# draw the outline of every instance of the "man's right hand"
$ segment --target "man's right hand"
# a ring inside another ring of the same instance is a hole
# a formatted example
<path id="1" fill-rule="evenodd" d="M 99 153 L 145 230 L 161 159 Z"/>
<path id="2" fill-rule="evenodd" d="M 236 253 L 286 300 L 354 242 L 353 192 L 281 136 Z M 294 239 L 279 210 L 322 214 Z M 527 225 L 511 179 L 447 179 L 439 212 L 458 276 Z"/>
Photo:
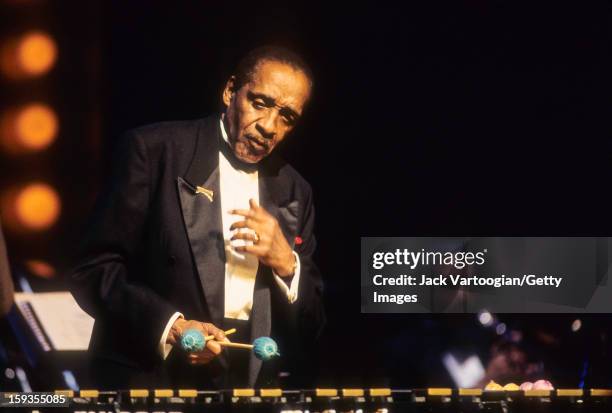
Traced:
<path id="1" fill-rule="evenodd" d="M 184 331 L 191 329 L 199 330 L 205 336 L 214 335 L 216 340 L 207 340 L 204 351 L 187 353 L 189 363 L 193 365 L 206 364 L 213 360 L 216 356 L 220 354 L 222 349 L 217 341 L 229 341 L 222 330 L 218 328 L 211 323 L 206 323 L 194 320 L 186 320 L 182 318 L 178 318 L 172 326 L 166 341 L 168 344 L 175 345 L 180 342 L 181 336 Z"/>

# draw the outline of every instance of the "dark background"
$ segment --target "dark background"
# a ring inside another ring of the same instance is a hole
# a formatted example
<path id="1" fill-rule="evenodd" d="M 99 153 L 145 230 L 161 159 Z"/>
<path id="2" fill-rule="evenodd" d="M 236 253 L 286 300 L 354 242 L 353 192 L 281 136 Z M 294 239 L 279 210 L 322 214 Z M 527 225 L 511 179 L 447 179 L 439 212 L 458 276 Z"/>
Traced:
<path id="1" fill-rule="evenodd" d="M 440 354 L 448 350 L 480 355 L 486 363 L 491 343 L 504 338 L 481 326 L 474 315 L 434 316 L 359 314 L 359 236 L 605 236 L 610 234 L 609 203 L 611 145 L 609 124 L 612 35 L 612 9 L 608 2 L 525 2 L 466 0 L 450 2 L 421 2 L 408 6 L 382 1 L 336 7 L 330 2 L 241 3 L 137 1 L 37 2 L 25 9 L 17 2 L 4 2 L 3 33 L 42 25 L 56 37 L 60 51 L 58 63 L 40 89 L 58 109 L 63 135 L 46 154 L 1 159 L 2 185 L 43 173 L 61 189 L 64 208 L 58 225 L 43 235 L 7 235 L 12 264 L 21 275 L 20 262 L 34 254 L 51 262 L 64 273 L 81 227 L 112 165 L 110 154 L 118 136 L 127 129 L 152 122 L 196 118 L 218 110 L 221 90 L 236 61 L 249 49 L 267 42 L 286 45 L 301 53 L 313 65 L 316 93 L 300 128 L 279 150 L 312 185 L 315 196 L 320 265 L 325 277 L 329 325 L 322 341 L 315 385 L 383 385 L 423 387 L 453 385 L 440 362 Z M 612 385 L 608 315 L 582 316 L 583 329 L 572 334 L 572 315 L 498 316 L 512 330 L 522 332 L 529 359 L 545 363 L 545 376 L 560 387 Z M 37 290 L 63 288 L 60 276 L 52 281 L 31 279 Z M 5 84 L 8 98 L 26 100 L 24 85 Z"/>

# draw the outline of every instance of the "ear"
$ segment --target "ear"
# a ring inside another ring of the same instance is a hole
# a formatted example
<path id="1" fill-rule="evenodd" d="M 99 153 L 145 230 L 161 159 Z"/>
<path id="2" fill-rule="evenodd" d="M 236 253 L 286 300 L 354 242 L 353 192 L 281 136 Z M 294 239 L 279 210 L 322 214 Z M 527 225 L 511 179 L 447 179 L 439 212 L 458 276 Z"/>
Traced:
<path id="1" fill-rule="evenodd" d="M 227 81 L 224 89 L 223 92 L 222 98 L 224 106 L 227 107 L 229 106 L 232 98 L 233 98 L 235 91 L 235 82 L 236 78 L 232 75 Z"/>

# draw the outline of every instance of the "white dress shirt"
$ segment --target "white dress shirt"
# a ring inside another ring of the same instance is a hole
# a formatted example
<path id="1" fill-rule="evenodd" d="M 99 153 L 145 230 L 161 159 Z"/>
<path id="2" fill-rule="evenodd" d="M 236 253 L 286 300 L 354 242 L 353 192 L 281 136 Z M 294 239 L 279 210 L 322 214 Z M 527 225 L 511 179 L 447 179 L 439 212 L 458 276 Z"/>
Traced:
<path id="1" fill-rule="evenodd" d="M 246 245 L 252 245 L 252 241 L 247 241 L 240 239 L 230 241 L 235 232 L 251 233 L 255 232 L 247 228 L 231 231 L 230 226 L 235 223 L 244 220 L 245 216 L 229 214 L 229 211 L 235 209 L 249 209 L 249 199 L 254 199 L 258 205 L 259 203 L 258 170 L 248 172 L 234 168 L 223 152 L 219 151 L 220 195 L 223 234 L 226 260 L 225 267 L 225 286 L 224 317 L 233 319 L 248 320 L 253 304 L 253 294 L 256 276 L 259 265 L 258 259 L 255 255 L 237 252 L 235 248 Z M 221 128 L 223 137 L 227 140 L 222 121 Z"/>
<path id="2" fill-rule="evenodd" d="M 222 216 L 222 224 L 226 259 L 225 270 L 225 284 L 224 317 L 233 319 L 248 320 L 253 306 L 253 295 L 256 276 L 259 264 L 258 258 L 251 254 L 236 252 L 235 247 L 244 245 L 252 242 L 243 240 L 230 240 L 236 230 L 230 231 L 230 227 L 233 223 L 243 220 L 242 216 L 228 213 L 233 209 L 249 209 L 249 199 L 254 199 L 259 205 L 259 193 L 258 174 L 257 170 L 251 172 L 235 169 L 223 153 L 219 150 L 220 197 Z M 277 285 L 286 295 L 290 304 L 297 300 L 300 271 L 300 262 L 298 254 L 293 251 L 296 261 L 296 266 L 294 275 L 289 286 L 273 271 L 274 277 Z M 177 312 L 170 319 L 166 325 L 159 344 L 160 355 L 165 359 L 173 347 L 165 342 L 173 324 L 182 314 Z M 223 139 L 230 144 L 221 118 L 220 125 Z M 252 231 L 246 228 L 242 231 Z"/>

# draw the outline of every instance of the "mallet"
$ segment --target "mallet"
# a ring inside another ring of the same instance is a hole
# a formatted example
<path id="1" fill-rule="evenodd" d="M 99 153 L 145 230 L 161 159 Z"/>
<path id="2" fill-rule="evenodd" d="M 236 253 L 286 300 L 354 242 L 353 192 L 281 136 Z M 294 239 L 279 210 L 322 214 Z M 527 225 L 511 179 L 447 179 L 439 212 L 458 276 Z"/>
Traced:
<path id="1" fill-rule="evenodd" d="M 262 336 L 254 340 L 252 344 L 248 344 L 228 342 L 219 342 L 219 345 L 226 347 L 232 348 L 251 349 L 257 358 L 263 361 L 268 361 L 275 357 L 280 356 L 277 343 L 273 339 L 269 337 Z"/>
<path id="2" fill-rule="evenodd" d="M 277 343 L 270 337 L 260 337 L 254 340 L 253 344 L 248 344 L 218 341 L 217 343 L 222 346 L 230 348 L 250 349 L 259 360 L 267 361 L 277 356 L 280 356 Z M 197 352 L 202 351 L 205 347 L 207 340 L 213 340 L 216 338 L 212 335 L 204 337 L 198 329 L 189 329 L 182 334 L 180 343 L 183 350 L 187 352 Z M 232 334 L 237 330 L 231 329 L 225 332 L 226 335 Z"/>
<path id="3" fill-rule="evenodd" d="M 195 329 L 187 329 L 181 336 L 180 344 L 183 350 L 187 352 L 198 352 L 203 350 L 207 341 L 216 339 L 214 335 L 204 336 L 199 330 Z M 230 335 L 236 332 L 235 327 L 224 332 L 225 336 Z"/>

